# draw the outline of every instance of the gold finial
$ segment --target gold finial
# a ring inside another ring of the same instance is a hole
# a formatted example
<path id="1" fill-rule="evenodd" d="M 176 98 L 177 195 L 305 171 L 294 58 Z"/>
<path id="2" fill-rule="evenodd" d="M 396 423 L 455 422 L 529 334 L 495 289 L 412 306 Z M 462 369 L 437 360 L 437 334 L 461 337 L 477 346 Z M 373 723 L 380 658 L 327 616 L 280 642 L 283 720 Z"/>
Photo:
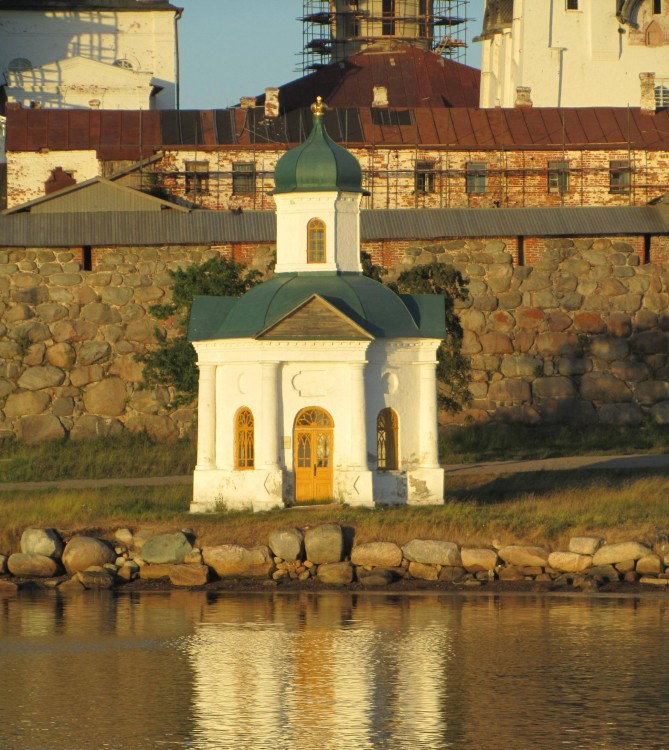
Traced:
<path id="1" fill-rule="evenodd" d="M 323 115 L 327 109 L 327 105 L 323 101 L 321 96 L 317 96 L 316 102 L 311 105 L 311 110 L 314 115 Z"/>

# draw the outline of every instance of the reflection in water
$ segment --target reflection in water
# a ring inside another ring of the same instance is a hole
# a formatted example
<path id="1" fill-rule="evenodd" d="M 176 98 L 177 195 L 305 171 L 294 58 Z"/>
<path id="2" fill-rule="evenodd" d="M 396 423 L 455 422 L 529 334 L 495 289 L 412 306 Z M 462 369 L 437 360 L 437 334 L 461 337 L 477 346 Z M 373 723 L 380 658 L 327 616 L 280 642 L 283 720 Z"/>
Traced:
<path id="1" fill-rule="evenodd" d="M 572 598 L 541 596 L 377 596 L 346 593 L 249 595 L 222 595 L 180 592 L 136 595 L 90 593 L 62 598 L 53 593 L 0 600 L 0 750 L 146 750 L 189 747 L 198 750 L 353 750 L 382 749 L 468 750 L 512 746 L 521 750 L 668 748 L 669 651 L 663 645 L 668 602 L 661 598 Z"/>

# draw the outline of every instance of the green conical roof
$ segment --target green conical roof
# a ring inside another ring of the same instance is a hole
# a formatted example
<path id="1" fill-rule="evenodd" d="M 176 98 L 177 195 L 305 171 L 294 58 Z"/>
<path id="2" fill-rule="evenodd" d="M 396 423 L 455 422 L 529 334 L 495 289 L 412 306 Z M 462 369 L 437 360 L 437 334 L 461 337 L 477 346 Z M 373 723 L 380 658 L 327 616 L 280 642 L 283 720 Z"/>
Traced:
<path id="1" fill-rule="evenodd" d="M 364 193 L 362 186 L 362 171 L 359 163 L 353 154 L 333 141 L 326 131 L 323 120 L 325 106 L 318 97 L 317 103 L 312 105 L 313 119 L 313 129 L 305 142 L 285 153 L 277 163 L 275 171 L 275 187 L 271 194 L 299 192 L 311 192 L 342 191 Z"/>

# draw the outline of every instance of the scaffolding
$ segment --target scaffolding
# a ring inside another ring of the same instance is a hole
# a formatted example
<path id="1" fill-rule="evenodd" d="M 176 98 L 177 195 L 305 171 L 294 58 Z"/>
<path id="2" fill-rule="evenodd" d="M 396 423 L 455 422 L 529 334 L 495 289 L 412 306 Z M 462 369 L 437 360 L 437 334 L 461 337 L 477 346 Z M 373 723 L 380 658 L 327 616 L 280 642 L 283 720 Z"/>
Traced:
<path id="1" fill-rule="evenodd" d="M 310 72 L 354 54 L 373 44 L 396 42 L 408 43 L 460 62 L 466 62 L 469 19 L 467 15 L 469 0 L 303 0 L 303 47 L 300 70 Z"/>

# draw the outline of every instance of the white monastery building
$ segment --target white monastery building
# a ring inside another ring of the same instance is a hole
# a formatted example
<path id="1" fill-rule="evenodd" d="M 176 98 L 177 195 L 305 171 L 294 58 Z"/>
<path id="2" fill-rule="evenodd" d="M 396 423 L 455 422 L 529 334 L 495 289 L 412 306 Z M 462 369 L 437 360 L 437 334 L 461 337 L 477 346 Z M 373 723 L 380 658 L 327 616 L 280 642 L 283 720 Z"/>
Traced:
<path id="1" fill-rule="evenodd" d="M 482 71 L 480 104 L 483 108 L 523 106 L 552 107 L 644 106 L 643 97 L 655 97 L 659 107 L 669 106 L 669 0 L 487 0 L 483 32 L 477 40 L 482 42 Z"/>
<path id="2" fill-rule="evenodd" d="M 364 276 L 360 263 L 360 204 L 363 193 L 361 166 L 352 154 L 329 138 L 323 124 L 324 104 L 313 104 L 314 126 L 306 142 L 284 154 L 276 166 L 274 195 L 277 207 L 277 262 L 274 276 L 239 298 L 195 297 L 188 334 L 195 347 L 200 371 L 197 461 L 191 510 L 198 513 L 219 507 L 261 510 L 303 502 L 338 500 L 353 505 L 443 503 L 443 471 L 438 462 L 436 353 L 444 333 L 444 299 L 436 295 L 397 295 L 382 284 Z"/>
<path id="3" fill-rule="evenodd" d="M 165 0 L 0 0 L 0 81 L 2 102 L 17 102 L 26 107 L 93 109 L 173 109 L 176 105 L 178 81 L 177 58 L 177 24 L 182 11 Z"/>

